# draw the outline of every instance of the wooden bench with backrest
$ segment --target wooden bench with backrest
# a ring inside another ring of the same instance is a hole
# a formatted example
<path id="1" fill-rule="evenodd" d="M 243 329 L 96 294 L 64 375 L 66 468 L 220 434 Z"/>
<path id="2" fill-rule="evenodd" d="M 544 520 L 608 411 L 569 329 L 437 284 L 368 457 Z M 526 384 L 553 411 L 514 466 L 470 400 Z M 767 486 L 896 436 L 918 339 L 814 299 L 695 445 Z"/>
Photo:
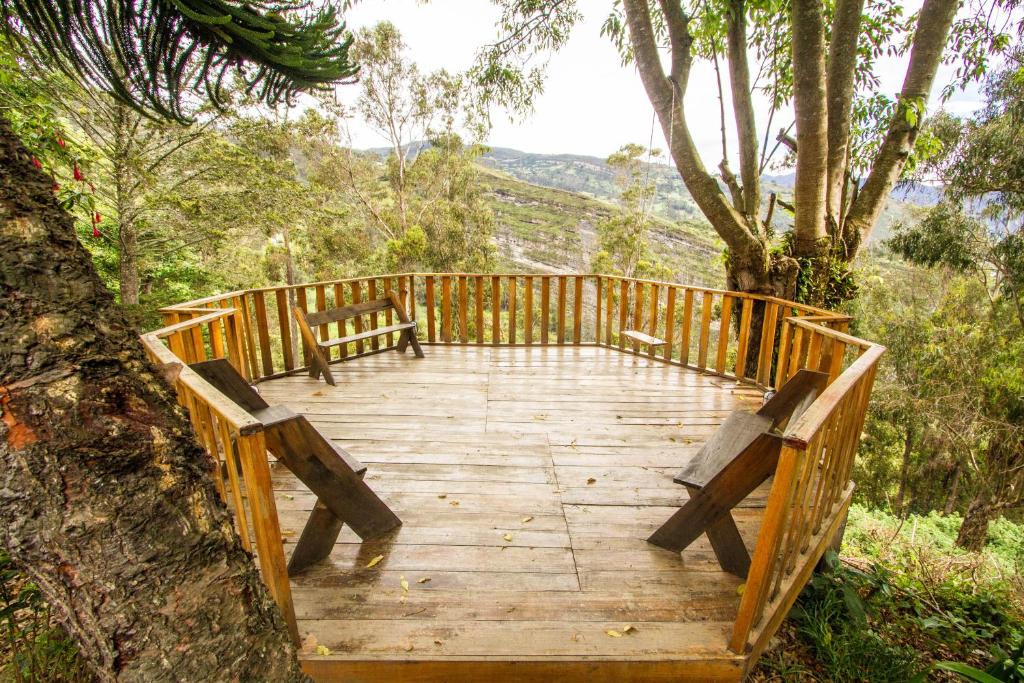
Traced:
<path id="1" fill-rule="evenodd" d="M 824 389 L 828 378 L 827 374 L 802 368 L 755 413 L 744 411 L 734 411 L 675 478 L 675 482 L 686 486 L 690 500 L 647 539 L 650 543 L 675 552 L 683 551 L 705 532 L 722 569 L 745 579 L 751 560 L 732 515 L 732 509 L 774 474 L 782 444 L 781 432 L 787 424 L 799 417 Z"/>
<path id="2" fill-rule="evenodd" d="M 398 352 L 403 353 L 410 344 L 417 358 L 425 357 L 416 338 L 416 322 L 410 319 L 396 294 L 392 291 L 386 297 L 317 312 L 309 313 L 298 307 L 294 307 L 294 313 L 305 346 L 310 357 L 309 375 L 316 379 L 322 374 L 326 382 L 332 386 L 336 384 L 329 367 L 330 352 L 331 348 L 398 332 L 399 336 L 397 347 Z M 393 309 L 399 322 L 381 327 L 375 327 L 350 335 L 319 341 L 313 330 L 314 328 L 331 323 L 340 323 L 366 315 L 373 315 Z"/>
<path id="3" fill-rule="evenodd" d="M 317 496 L 316 504 L 304 527 L 288 565 L 289 574 L 294 575 L 326 557 L 333 547 L 344 523 L 348 524 L 362 540 L 374 539 L 401 525 L 401 521 L 363 480 L 366 468 L 348 453 L 328 440 L 303 416 L 284 406 L 270 406 L 250 384 L 223 358 L 189 365 L 205 380 L 263 424 L 267 449 Z"/>

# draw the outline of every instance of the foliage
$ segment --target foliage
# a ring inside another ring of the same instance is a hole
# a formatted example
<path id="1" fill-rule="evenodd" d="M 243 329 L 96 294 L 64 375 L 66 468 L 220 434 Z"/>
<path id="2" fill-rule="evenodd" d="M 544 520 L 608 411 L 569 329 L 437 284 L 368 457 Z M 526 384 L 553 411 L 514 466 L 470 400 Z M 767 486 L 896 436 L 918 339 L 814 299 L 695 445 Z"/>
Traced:
<path id="1" fill-rule="evenodd" d="M 3 0 L 0 30 L 22 46 L 50 59 L 71 78 L 110 93 L 121 102 L 163 117 L 184 120 L 190 115 L 182 109 L 184 96 L 191 90 L 202 90 L 217 105 L 225 103 L 224 81 L 236 75 L 264 103 L 290 102 L 300 92 L 309 92 L 355 76 L 358 70 L 347 57 L 351 41 L 336 7 L 331 3 L 314 12 L 296 13 L 297 3 L 275 0 L 134 0 L 119 3 L 114 11 L 106 0 Z"/>
<path id="2" fill-rule="evenodd" d="M 660 279 L 671 277 L 671 270 L 652 258 L 648 237 L 652 224 L 651 210 L 656 188 L 650 177 L 651 158 L 656 152 L 635 144 L 626 144 L 608 158 L 607 164 L 615 173 L 620 192 L 619 198 L 620 212 L 597 223 L 598 246 L 599 250 L 592 259 L 591 271 L 628 276 Z M 646 155 L 646 164 L 641 160 Z"/>
<path id="3" fill-rule="evenodd" d="M 844 552 L 851 554 L 842 561 L 830 550 L 824 561 L 824 570 L 813 577 L 802 593 L 779 637 L 785 645 L 768 651 L 752 678 L 756 680 L 884 681 L 947 680 L 939 671 L 976 669 L 1014 667 L 1024 633 L 1024 616 L 1017 591 L 997 575 L 976 573 L 978 558 L 965 552 L 963 562 L 953 562 L 924 535 L 907 545 L 869 547 L 858 545 L 863 523 L 875 514 L 863 509 L 853 508 Z"/>
<path id="4" fill-rule="evenodd" d="M 91 683 L 94 679 L 79 656 L 77 648 L 54 622 L 37 585 L 25 580 L 12 564 L 11 559 L 5 551 L 0 551 L 0 644 L 0 680 L 19 683 Z"/>

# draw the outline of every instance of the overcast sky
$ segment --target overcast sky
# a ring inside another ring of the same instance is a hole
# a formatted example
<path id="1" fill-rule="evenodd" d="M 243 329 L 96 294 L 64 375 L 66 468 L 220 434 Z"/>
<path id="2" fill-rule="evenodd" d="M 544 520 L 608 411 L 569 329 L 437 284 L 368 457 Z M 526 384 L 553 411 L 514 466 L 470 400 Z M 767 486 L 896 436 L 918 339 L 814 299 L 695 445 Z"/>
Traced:
<path id="1" fill-rule="evenodd" d="M 489 145 L 542 153 L 571 153 L 606 156 L 629 141 L 646 145 L 651 137 L 653 111 L 634 66 L 621 66 L 618 54 L 608 39 L 600 36 L 600 27 L 611 6 L 610 0 L 580 0 L 585 19 L 576 28 L 568 44 L 550 59 L 544 94 L 537 100 L 534 113 L 524 121 L 513 122 L 500 113 L 494 116 L 494 127 L 487 141 Z M 413 0 L 382 0 L 357 4 L 345 17 L 353 30 L 387 19 L 397 26 L 409 48 L 409 55 L 424 72 L 445 68 L 452 72 L 468 69 L 479 46 L 494 39 L 497 9 L 486 0 L 435 0 L 425 5 Z M 697 63 L 692 73 L 685 103 L 691 130 L 708 166 L 716 166 L 721 157 L 720 126 L 714 71 L 708 63 Z M 906 65 L 897 59 L 883 62 L 881 91 L 895 96 L 901 85 Z M 376 133 L 357 122 L 352 128 L 354 146 L 360 148 L 379 146 L 384 142 Z M 977 90 L 955 96 L 943 106 L 955 113 L 966 113 L 978 107 Z M 358 95 L 358 85 L 339 88 L 339 99 L 353 103 Z M 773 132 L 793 121 L 789 112 L 777 114 Z M 757 103 L 758 122 L 763 130 L 768 111 L 763 101 Z M 945 67 L 937 80 L 937 91 L 951 78 L 952 69 Z M 654 130 L 654 147 L 667 147 L 659 127 Z M 730 138 L 730 157 L 735 153 L 735 141 Z"/>

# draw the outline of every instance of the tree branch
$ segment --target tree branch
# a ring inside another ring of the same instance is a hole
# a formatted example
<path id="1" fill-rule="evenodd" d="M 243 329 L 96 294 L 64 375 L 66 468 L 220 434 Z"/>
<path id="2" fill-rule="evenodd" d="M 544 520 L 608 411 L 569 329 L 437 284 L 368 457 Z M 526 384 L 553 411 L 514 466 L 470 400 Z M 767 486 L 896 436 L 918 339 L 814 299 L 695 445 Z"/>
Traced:
<path id="1" fill-rule="evenodd" d="M 653 32 L 648 0 L 624 0 L 623 5 L 626 14 L 632 48 L 643 84 L 658 116 L 666 140 L 670 141 L 670 152 L 687 188 L 702 211 L 709 219 L 715 229 L 731 249 L 747 251 L 762 246 L 755 236 L 747 227 L 743 216 L 732 207 L 717 182 L 706 170 L 698 154 L 687 124 L 682 104 L 692 60 L 691 48 L 692 40 L 687 28 L 688 20 L 679 3 L 671 0 L 659 0 L 668 28 L 672 54 L 671 81 L 665 77 Z"/>
<path id="2" fill-rule="evenodd" d="M 747 41 L 745 9 L 745 0 L 731 0 L 727 12 L 727 45 L 730 82 L 734 114 L 739 145 L 739 167 L 743 193 L 742 211 L 755 227 L 759 219 L 761 195 L 756 122 L 754 113 L 747 52 Z"/>
<path id="3" fill-rule="evenodd" d="M 925 0 L 919 18 L 911 51 L 910 60 L 896 110 L 868 177 L 851 207 L 843 226 L 843 240 L 848 256 L 852 257 L 867 240 L 883 209 L 886 201 L 913 149 L 923 116 L 923 108 L 931 92 L 936 72 L 959 4 L 958 0 Z M 908 114 L 915 114 L 913 124 L 908 119 Z"/>
<path id="4" fill-rule="evenodd" d="M 844 186 L 846 181 L 857 59 L 857 50 L 864 4 L 864 0 L 838 0 L 831 29 L 831 41 L 829 47 L 826 90 L 828 111 L 828 155 L 827 214 L 830 218 L 829 227 L 842 225 Z"/>

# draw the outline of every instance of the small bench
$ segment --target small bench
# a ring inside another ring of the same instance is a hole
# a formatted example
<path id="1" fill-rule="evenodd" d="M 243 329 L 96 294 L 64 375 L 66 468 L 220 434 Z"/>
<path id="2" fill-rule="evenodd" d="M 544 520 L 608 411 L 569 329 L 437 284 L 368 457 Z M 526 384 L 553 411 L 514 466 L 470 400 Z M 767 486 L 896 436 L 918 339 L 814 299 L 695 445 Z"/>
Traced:
<path id="1" fill-rule="evenodd" d="M 690 499 L 647 539 L 651 544 L 679 553 L 706 532 L 721 568 L 744 579 L 752 561 L 730 511 L 774 474 L 782 446 L 781 431 L 806 410 L 826 386 L 828 374 L 802 368 L 755 413 L 744 411 L 734 411 L 673 480 L 687 488 Z"/>
<path id="2" fill-rule="evenodd" d="M 326 382 L 332 386 L 337 385 L 329 368 L 330 348 L 398 332 L 397 352 L 403 353 L 410 344 L 417 358 L 425 357 L 416 338 L 416 322 L 411 320 L 401 304 L 396 294 L 392 292 L 387 297 L 318 312 L 309 313 L 298 307 L 294 307 L 294 314 L 305 345 L 310 355 L 309 375 L 316 379 L 322 374 Z M 365 315 L 375 314 L 393 309 L 400 322 L 392 325 L 370 329 L 351 335 L 319 341 L 313 331 L 313 328 L 331 323 L 342 322 Z"/>
<path id="3" fill-rule="evenodd" d="M 641 345 L 648 345 L 653 352 L 654 348 L 665 346 L 667 343 L 666 341 L 636 330 L 623 330 L 621 334 L 626 338 L 632 340 L 634 349 L 638 352 Z"/>

